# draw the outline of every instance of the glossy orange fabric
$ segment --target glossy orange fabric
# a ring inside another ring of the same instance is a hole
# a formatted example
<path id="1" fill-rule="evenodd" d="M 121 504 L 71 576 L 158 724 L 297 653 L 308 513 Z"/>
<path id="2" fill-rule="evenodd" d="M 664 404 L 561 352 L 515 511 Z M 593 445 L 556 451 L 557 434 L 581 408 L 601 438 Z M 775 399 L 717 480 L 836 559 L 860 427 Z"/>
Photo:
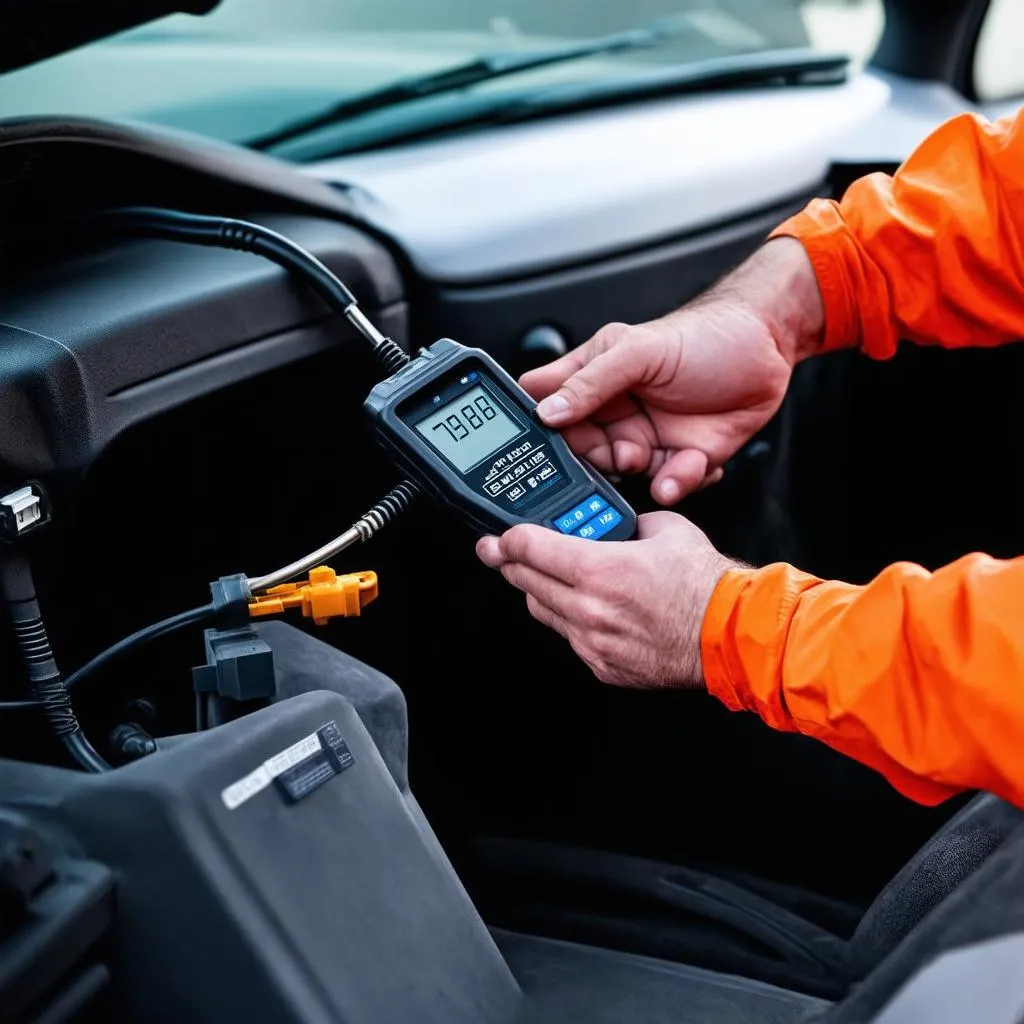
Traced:
<path id="1" fill-rule="evenodd" d="M 784 564 L 728 573 L 714 593 L 702 629 L 702 656 L 708 688 L 731 708 L 753 710 L 773 727 L 811 735 L 880 771 L 903 793 L 923 803 L 936 803 L 964 789 L 985 789 L 1024 806 L 1024 558 L 1000 561 L 974 553 L 932 574 L 909 563 L 891 566 L 865 587 L 822 581 Z M 950 347 L 993 346 L 1024 338 L 1024 114 L 993 124 L 965 115 L 946 123 L 913 154 L 893 178 L 874 174 L 855 183 L 840 202 L 817 200 L 775 232 L 799 238 L 808 251 L 822 291 L 826 315 L 825 351 L 856 345 L 875 359 L 892 356 L 900 339 Z"/>

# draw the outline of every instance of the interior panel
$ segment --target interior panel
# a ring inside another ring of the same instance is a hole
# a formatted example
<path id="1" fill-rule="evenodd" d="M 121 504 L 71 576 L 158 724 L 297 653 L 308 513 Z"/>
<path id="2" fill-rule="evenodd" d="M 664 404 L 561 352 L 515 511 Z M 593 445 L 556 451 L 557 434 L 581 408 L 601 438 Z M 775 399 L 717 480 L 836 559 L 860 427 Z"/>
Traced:
<path id="1" fill-rule="evenodd" d="M 417 344 L 427 344 L 432 337 L 445 336 L 485 348 L 514 373 L 523 371 L 535 358 L 522 351 L 519 345 L 528 331 L 541 324 L 556 328 L 570 349 L 588 339 L 599 327 L 612 321 L 638 323 L 673 310 L 715 282 L 752 252 L 780 221 L 803 206 L 813 193 L 808 193 L 771 208 L 663 243 L 546 273 L 490 285 L 421 285 L 413 326 Z"/>

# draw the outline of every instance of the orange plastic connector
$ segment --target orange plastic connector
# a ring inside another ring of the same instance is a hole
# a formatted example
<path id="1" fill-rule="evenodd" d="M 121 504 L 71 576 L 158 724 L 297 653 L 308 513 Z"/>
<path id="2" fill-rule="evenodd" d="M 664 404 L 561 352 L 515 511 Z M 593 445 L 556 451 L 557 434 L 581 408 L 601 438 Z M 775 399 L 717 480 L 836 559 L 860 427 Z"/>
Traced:
<path id="1" fill-rule="evenodd" d="M 282 613 L 291 608 L 301 608 L 303 616 L 311 619 L 319 626 L 333 618 L 359 616 L 363 607 L 378 597 L 378 585 L 376 573 L 369 571 L 338 576 L 332 568 L 321 566 L 310 570 L 308 582 L 282 584 L 255 598 L 249 605 L 250 617 L 260 617 Z"/>

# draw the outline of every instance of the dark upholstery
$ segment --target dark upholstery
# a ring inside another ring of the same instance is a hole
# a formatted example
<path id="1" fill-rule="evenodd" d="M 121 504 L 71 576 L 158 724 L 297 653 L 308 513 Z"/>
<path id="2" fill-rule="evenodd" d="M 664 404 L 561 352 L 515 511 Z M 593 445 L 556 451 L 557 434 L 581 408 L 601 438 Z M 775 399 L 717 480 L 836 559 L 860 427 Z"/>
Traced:
<path id="1" fill-rule="evenodd" d="M 990 856 L 954 891 L 939 905 L 918 922 L 917 926 L 840 1003 L 817 1019 L 828 1024 L 864 1024 L 872 1019 L 906 982 L 944 952 L 997 937 L 1024 931 L 1024 826 L 1018 826 Z M 977 1018 L 977 1024 L 988 1024 L 983 1018 Z"/>
<path id="2" fill-rule="evenodd" d="M 763 983 L 688 966 L 561 941 L 494 930 L 495 940 L 525 994 L 524 1011 L 515 1024 L 796 1024 L 820 1013 L 828 1004 L 814 998 L 787 991 Z"/>
<path id="3" fill-rule="evenodd" d="M 1014 829 L 1024 821 L 1024 813 L 994 796 L 980 794 L 942 827 L 889 883 L 865 914 L 850 943 L 849 973 L 850 981 L 861 978 L 882 961 L 915 926 L 977 870 L 1003 843 Z"/>

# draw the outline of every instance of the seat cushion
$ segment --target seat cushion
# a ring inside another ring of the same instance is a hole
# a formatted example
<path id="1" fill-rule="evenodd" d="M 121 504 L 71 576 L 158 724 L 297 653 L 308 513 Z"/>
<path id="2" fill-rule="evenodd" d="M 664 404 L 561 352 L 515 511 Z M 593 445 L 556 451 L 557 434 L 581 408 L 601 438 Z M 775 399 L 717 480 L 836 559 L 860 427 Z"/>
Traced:
<path id="1" fill-rule="evenodd" d="M 991 795 L 983 794 L 975 797 L 931 838 L 883 890 L 864 916 L 850 943 L 848 982 L 860 980 L 879 964 L 920 921 L 972 876 L 1024 821 L 1024 812 Z"/>
<path id="2" fill-rule="evenodd" d="M 524 1012 L 518 1024 L 676 1024 L 785 1024 L 802 1021 L 826 1009 L 829 1004 L 821 1000 L 746 979 L 650 958 L 494 929 L 494 938 L 525 994 Z"/>

